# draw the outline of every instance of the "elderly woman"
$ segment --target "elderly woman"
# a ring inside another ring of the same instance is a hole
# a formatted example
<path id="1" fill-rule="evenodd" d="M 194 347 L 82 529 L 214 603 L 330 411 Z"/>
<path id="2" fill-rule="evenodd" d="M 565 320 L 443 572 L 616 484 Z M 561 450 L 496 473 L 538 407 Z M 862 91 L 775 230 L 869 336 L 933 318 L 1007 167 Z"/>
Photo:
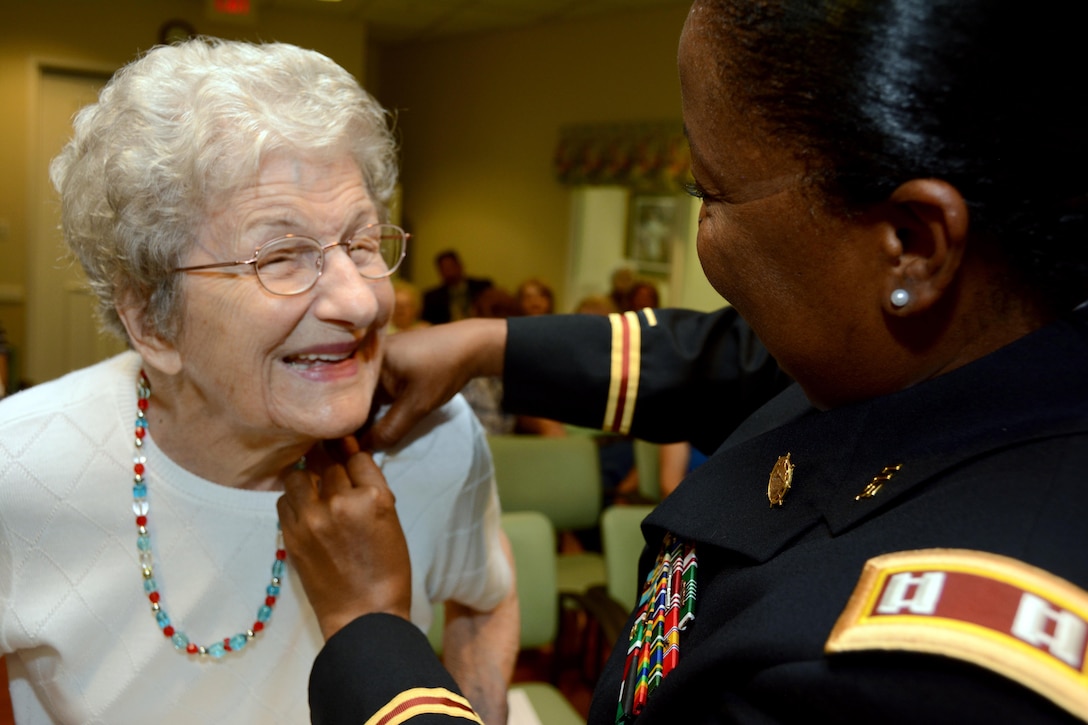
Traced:
<path id="1" fill-rule="evenodd" d="M 288 474 L 324 459 L 314 444 L 357 431 L 372 408 L 393 296 L 389 277 L 404 256 L 406 233 L 383 221 L 396 173 L 394 144 L 383 111 L 345 70 L 317 53 L 290 46 L 197 40 L 155 50 L 121 70 L 75 121 L 75 134 L 50 169 L 62 199 L 64 236 L 87 272 L 107 327 L 126 337 L 132 351 L 5 400 L 0 407 L 0 650 L 7 658 L 17 722 L 309 722 L 306 676 L 324 638 L 279 538 L 276 503 Z M 517 646 L 517 609 L 485 438 L 468 405 L 459 399 L 431 415 L 398 446 L 376 457 L 379 472 L 395 486 L 411 559 L 411 620 L 423 630 L 431 622 L 432 602 L 447 601 L 444 652 L 475 706 L 496 722 L 505 718 L 505 692 Z M 382 669 L 387 652 L 368 650 L 367 669 Z M 348 539 L 338 554 L 346 559 L 367 555 Z"/>
<path id="2" fill-rule="evenodd" d="M 707 315 L 665 310 L 610 318 L 567 316 L 467 322 L 404 337 L 385 359 L 394 373 L 417 374 L 433 345 L 454 370 L 445 386 L 432 365 L 371 434 L 376 443 L 395 438 L 402 422 L 458 386 L 463 375 L 502 374 L 507 408 L 615 428 L 656 440 L 690 439 L 714 454 L 644 521 L 643 597 L 601 677 L 589 716 L 590 723 L 861 723 L 1070 722 L 1088 719 L 1085 652 L 1088 645 L 1088 307 L 1088 146 L 1079 99 L 1082 29 L 1072 4 L 1037 7 L 997 0 L 696 0 L 680 38 L 679 71 L 699 214 L 698 251 L 707 277 L 736 310 Z M 352 645 L 380 625 L 386 642 L 394 635 L 393 616 L 358 617 L 330 639 L 311 676 L 315 701 L 334 714 L 345 701 L 382 709 L 377 690 L 345 691 Z M 796 382 L 733 430 L 738 402 L 756 380 L 738 312 Z M 396 629 L 424 669 L 385 674 L 390 689 L 439 675 L 418 636 L 402 625 Z"/>

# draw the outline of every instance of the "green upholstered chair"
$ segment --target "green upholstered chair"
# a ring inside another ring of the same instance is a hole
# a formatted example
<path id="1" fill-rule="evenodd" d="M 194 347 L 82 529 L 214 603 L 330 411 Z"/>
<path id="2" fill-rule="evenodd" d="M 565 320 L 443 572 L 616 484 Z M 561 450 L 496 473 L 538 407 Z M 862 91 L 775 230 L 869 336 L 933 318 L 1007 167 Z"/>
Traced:
<path id="1" fill-rule="evenodd" d="M 602 547 L 605 561 L 608 595 L 624 607 L 628 613 L 634 610 L 640 592 L 640 583 L 637 579 L 638 573 L 638 561 L 645 545 L 640 525 L 654 508 L 650 505 L 611 506 L 603 512 L 601 519 Z"/>
<path id="2" fill-rule="evenodd" d="M 559 598 L 556 574 L 555 530 L 550 519 L 539 512 L 504 512 L 503 527 L 513 555 L 518 591 L 518 610 L 521 622 L 520 650 L 541 649 L 555 643 L 559 625 Z M 511 709 L 527 701 L 542 725 L 584 725 L 585 720 L 554 685 L 540 681 L 527 681 L 510 686 L 509 698 Z M 434 621 L 428 634 L 435 651 L 441 654 L 444 617 L 444 608 L 442 602 L 434 604 Z"/>
<path id="3" fill-rule="evenodd" d="M 557 531 L 593 529 L 598 528 L 602 497 L 600 462 L 596 444 L 590 436 L 549 437 L 528 435 L 491 435 L 489 439 L 502 511 L 539 511 L 549 518 Z M 603 556 L 596 552 L 561 553 L 558 560 L 558 588 L 561 593 L 582 594 L 592 586 L 604 584 L 606 580 Z"/>
<path id="4" fill-rule="evenodd" d="M 640 524 L 655 506 L 649 505 L 617 505 L 606 508 L 601 517 L 602 547 L 606 569 L 606 585 L 591 587 L 579 600 L 590 616 L 595 629 L 589 638 L 597 651 L 585 658 L 596 666 L 586 674 L 594 679 L 599 673 L 599 666 L 618 638 L 627 636 L 626 625 L 641 592 L 641 584 L 638 580 L 638 562 L 645 545 Z"/>
<path id="5" fill-rule="evenodd" d="M 504 511 L 536 510 L 546 514 L 558 531 L 597 527 L 602 501 L 600 464 L 596 446 L 592 438 L 585 436 L 552 437 L 531 435 L 491 435 L 488 439 L 491 450 L 500 500 Z"/>
<path id="6" fill-rule="evenodd" d="M 555 532 L 551 521 L 540 512 L 522 511 L 502 513 L 502 526 L 510 542 L 514 560 L 519 602 L 520 630 L 519 647 L 524 650 L 540 649 L 555 643 L 559 623 Z M 510 687 L 509 699 L 512 708 L 528 703 L 542 725 L 584 725 L 584 719 L 561 692 L 551 682 L 516 682 Z M 428 635 L 436 650 L 440 653 L 443 627 L 443 607 L 436 603 L 434 621 Z"/>
<path id="7" fill-rule="evenodd" d="M 502 513 L 502 525 L 510 541 L 515 561 L 521 628 L 520 644 L 522 649 L 538 649 L 554 644 L 558 631 L 559 622 L 555 533 L 551 522 L 540 512 L 524 511 Z M 542 725 L 584 725 L 584 719 L 556 687 L 548 682 L 525 682 L 511 685 L 511 707 L 517 697 L 527 698 Z"/>
<path id="8" fill-rule="evenodd" d="M 511 544 L 515 560 L 521 627 L 519 644 L 521 649 L 536 649 L 551 644 L 557 636 L 558 618 L 557 558 L 555 531 L 550 521 L 540 512 L 502 512 L 502 526 Z M 444 626 L 444 606 L 441 601 L 433 605 L 433 618 L 428 637 L 435 651 L 441 655 Z"/>
<path id="9" fill-rule="evenodd" d="M 638 491 L 641 498 L 649 502 L 659 502 L 661 498 L 660 475 L 660 445 L 640 439 L 635 439 L 633 443 L 633 451 L 635 466 L 638 476 Z"/>

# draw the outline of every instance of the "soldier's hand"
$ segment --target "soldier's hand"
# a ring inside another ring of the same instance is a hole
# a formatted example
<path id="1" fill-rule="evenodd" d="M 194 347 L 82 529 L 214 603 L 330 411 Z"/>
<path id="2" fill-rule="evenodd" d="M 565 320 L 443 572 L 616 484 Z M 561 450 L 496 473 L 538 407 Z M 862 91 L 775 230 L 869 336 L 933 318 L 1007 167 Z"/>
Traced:
<path id="1" fill-rule="evenodd" d="M 382 392 L 386 401 L 391 401 L 391 407 L 385 415 L 359 434 L 360 447 L 369 450 L 389 448 L 400 440 L 425 416 L 448 401 L 473 377 L 501 375 L 506 341 L 506 322 L 502 319 L 471 319 L 420 329 L 397 333 L 386 338 L 381 379 Z"/>
<path id="2" fill-rule="evenodd" d="M 394 505 L 395 500 L 382 473 L 368 452 L 358 452 L 353 439 L 344 443 L 348 454 L 344 463 L 328 460 L 318 462 L 319 473 L 309 470 L 292 471 L 287 480 L 285 492 L 277 504 L 290 570 L 299 576 L 325 639 L 362 614 L 382 612 L 410 618 L 411 578 L 407 546 Z"/>

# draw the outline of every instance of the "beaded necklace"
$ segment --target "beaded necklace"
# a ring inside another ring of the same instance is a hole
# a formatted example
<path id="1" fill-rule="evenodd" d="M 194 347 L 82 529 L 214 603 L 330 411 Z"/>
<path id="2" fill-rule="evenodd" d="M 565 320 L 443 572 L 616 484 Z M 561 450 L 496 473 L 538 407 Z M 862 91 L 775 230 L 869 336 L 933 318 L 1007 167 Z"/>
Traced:
<path id="1" fill-rule="evenodd" d="M 151 542 L 147 527 L 149 508 L 145 478 L 145 458 L 142 454 L 143 443 L 148 431 L 147 411 L 151 394 L 150 382 L 142 368 L 137 381 L 137 410 L 134 434 L 135 452 L 134 456 L 133 505 L 138 535 L 137 544 L 143 579 L 143 588 L 151 604 L 151 611 L 164 636 L 170 640 L 177 651 L 202 658 L 209 657 L 220 659 L 228 654 L 241 651 L 268 623 L 281 588 L 281 583 L 285 567 L 286 553 L 280 528 L 277 521 L 277 545 L 271 580 L 267 588 L 264 602 L 258 610 L 256 619 L 249 629 L 206 646 L 196 644 L 182 631 L 174 627 L 163 606 L 154 576 Z"/>

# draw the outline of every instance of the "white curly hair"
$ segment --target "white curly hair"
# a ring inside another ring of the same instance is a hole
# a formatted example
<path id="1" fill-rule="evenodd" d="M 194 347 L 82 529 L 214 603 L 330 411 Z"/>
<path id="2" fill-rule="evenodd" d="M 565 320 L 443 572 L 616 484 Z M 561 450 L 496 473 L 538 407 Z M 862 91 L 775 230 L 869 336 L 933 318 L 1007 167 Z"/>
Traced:
<path id="1" fill-rule="evenodd" d="M 262 44 L 199 38 L 175 45 L 156 47 L 117 72 L 101 92 L 98 101 L 80 110 L 74 121 L 74 136 L 50 165 L 50 176 L 61 197 L 63 238 L 81 263 L 97 296 L 103 327 L 128 339 L 115 307 L 121 301 L 143 307 L 144 324 L 167 340 L 176 338 L 181 300 L 178 275 L 171 273 L 195 240 L 195 233 L 214 206 L 255 182 L 263 159 L 280 149 L 317 160 L 349 152 L 359 165 L 371 196 L 383 215 L 397 177 L 396 148 L 387 113 L 341 66 L 317 52 L 281 43 Z"/>

